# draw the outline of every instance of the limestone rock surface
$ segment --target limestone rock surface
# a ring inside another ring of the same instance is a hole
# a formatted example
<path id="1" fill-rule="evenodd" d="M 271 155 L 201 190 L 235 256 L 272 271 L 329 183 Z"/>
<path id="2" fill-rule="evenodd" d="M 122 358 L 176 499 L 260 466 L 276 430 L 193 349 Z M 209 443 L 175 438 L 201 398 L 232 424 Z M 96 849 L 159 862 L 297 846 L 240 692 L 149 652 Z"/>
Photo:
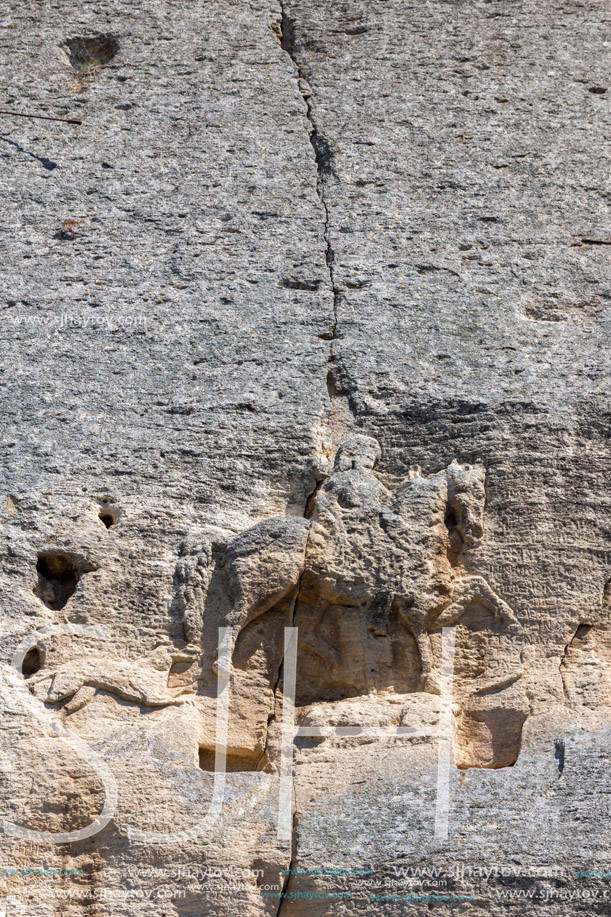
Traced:
<path id="1" fill-rule="evenodd" d="M 606 914 L 611 904 L 611 569 L 609 89 L 610 0 L 209 0 L 5 1 L 0 29 L 0 129 L 1 570 L 0 912 L 38 917 L 294 917 L 437 914 Z"/>

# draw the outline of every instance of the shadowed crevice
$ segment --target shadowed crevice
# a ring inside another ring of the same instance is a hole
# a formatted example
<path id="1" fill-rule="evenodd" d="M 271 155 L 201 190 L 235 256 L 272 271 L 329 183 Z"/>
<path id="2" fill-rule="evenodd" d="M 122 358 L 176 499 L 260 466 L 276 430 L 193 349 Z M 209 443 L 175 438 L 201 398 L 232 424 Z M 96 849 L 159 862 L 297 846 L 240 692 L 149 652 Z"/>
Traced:
<path id="1" fill-rule="evenodd" d="M 55 610 L 62 610 L 76 590 L 82 575 L 97 570 L 96 566 L 83 558 L 61 551 L 47 551 L 39 554 L 36 566 L 38 580 L 33 590 L 35 595 L 49 608 Z"/>
<path id="2" fill-rule="evenodd" d="M 287 14 L 283 3 L 280 2 L 281 16 L 279 40 L 282 48 L 290 59 L 292 64 L 298 75 L 301 93 L 306 107 L 306 115 L 310 125 L 309 138 L 313 149 L 317 172 L 316 190 L 321 204 L 324 216 L 323 235 L 325 242 L 325 258 L 329 274 L 329 284 L 333 297 L 333 322 L 331 328 L 323 337 L 330 342 L 328 361 L 329 366 L 335 361 L 334 342 L 338 334 L 338 317 L 339 295 L 334 275 L 334 251 L 331 243 L 329 225 L 329 210 L 325 189 L 325 182 L 332 178 L 337 179 L 334 163 L 334 154 L 331 146 L 320 130 L 314 113 L 312 89 L 298 61 L 296 47 L 295 24 Z M 328 386 L 329 399 L 332 400 L 332 393 Z"/>

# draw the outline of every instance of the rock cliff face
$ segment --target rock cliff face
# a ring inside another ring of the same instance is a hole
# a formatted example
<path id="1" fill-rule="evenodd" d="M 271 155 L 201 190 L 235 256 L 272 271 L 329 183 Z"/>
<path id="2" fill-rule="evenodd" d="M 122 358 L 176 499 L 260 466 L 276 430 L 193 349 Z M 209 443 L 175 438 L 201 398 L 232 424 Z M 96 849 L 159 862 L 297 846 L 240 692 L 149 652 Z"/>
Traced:
<path id="1" fill-rule="evenodd" d="M 448 913 L 606 914 L 610 899 L 611 583 L 609 100 L 611 5 L 605 0 L 392 0 L 106 1 L 5 0 L 0 31 L 2 237 L 2 661 L 2 847 L 0 912 L 47 917 L 200 917 Z M 81 121 L 80 125 L 18 117 L 18 112 Z"/>

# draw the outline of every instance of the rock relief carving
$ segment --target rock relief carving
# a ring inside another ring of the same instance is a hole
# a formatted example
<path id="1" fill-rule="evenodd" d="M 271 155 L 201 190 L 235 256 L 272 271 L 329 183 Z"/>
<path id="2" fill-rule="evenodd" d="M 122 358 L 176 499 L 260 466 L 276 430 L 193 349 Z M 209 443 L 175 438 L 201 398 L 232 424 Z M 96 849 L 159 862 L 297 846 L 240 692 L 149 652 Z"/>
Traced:
<path id="1" fill-rule="evenodd" d="M 485 472 L 483 465 L 452 464 L 428 478 L 415 468 L 400 486 L 390 490 L 375 473 L 381 449 L 375 439 L 359 434 L 340 444 L 332 469 L 324 476 L 312 503 L 311 517 L 274 517 L 260 522 L 221 545 L 187 541 L 182 545 L 174 576 L 173 609 L 181 619 L 186 645 L 183 650 L 163 646 L 137 660 L 83 657 L 27 678 L 33 692 L 50 704 L 68 700 L 63 709 L 67 715 L 83 707 L 101 690 L 127 701 L 153 707 L 181 704 L 195 698 L 198 680 L 192 664 L 201 662 L 203 625 L 215 603 L 210 594 L 212 576 L 225 597 L 218 624 L 234 627 L 233 649 L 242 630 L 267 612 L 278 608 L 291 615 L 298 600 L 308 607 L 308 627 L 300 627 L 301 648 L 331 670 L 346 658 L 346 647 L 321 635 L 318 625 L 330 608 L 336 613 L 374 614 L 382 631 L 392 617 L 412 635 L 419 652 L 422 689 L 434 693 L 438 690 L 430 633 L 457 623 L 474 603 L 486 608 L 509 633 L 518 627 L 513 611 L 484 577 L 471 571 L 468 555 L 484 536 Z M 501 690 L 521 678 L 521 671 L 475 685 L 477 694 Z M 183 664 L 194 674 L 182 682 L 171 674 Z"/>
<path id="2" fill-rule="evenodd" d="M 67 715 L 79 710 L 92 700 L 98 690 L 113 694 L 123 700 L 152 707 L 183 704 L 193 697 L 192 693 L 170 694 L 167 687 L 170 670 L 175 662 L 195 661 L 195 653 L 175 651 L 165 647 L 159 647 L 151 653 L 136 660 L 121 659 L 92 656 L 75 659 L 62 664 L 50 672 L 44 670 L 27 680 L 30 690 L 43 701 L 54 703 L 69 701 L 63 709 Z"/>
<path id="3" fill-rule="evenodd" d="M 198 644 L 201 637 L 206 597 L 209 583 L 212 557 L 211 548 L 207 543 L 197 543 L 187 540 L 180 547 L 179 556 L 174 575 L 174 607 L 181 619 L 185 637 L 189 644 Z"/>
<path id="4" fill-rule="evenodd" d="M 285 599 L 306 596 L 315 608 L 314 618 L 330 606 L 377 607 L 383 616 L 394 612 L 416 640 L 421 660 L 421 679 L 425 690 L 437 691 L 429 632 L 456 623 L 474 602 L 482 605 L 511 630 L 518 626 L 513 611 L 483 576 L 467 572 L 461 558 L 482 538 L 485 495 L 485 470 L 482 464 L 466 465 L 455 463 L 427 479 L 416 469 L 398 490 L 391 491 L 372 473 L 381 454 L 378 442 L 369 436 L 357 435 L 345 441 L 338 450 L 333 468 L 317 494 L 311 519 L 279 516 L 263 521 L 230 540 L 223 559 L 227 587 L 233 604 L 221 623 L 235 627 L 234 644 L 243 628 Z M 329 668 L 337 662 L 338 650 L 316 634 L 315 620 L 302 648 L 320 657 Z"/>
<path id="5" fill-rule="evenodd" d="M 601 600 L 600 612 L 579 625 L 566 647 L 560 666 L 560 670 L 566 703 L 570 706 L 594 709 L 611 703 L 611 580 L 603 588 Z"/>
<path id="6" fill-rule="evenodd" d="M 484 535 L 485 470 L 482 464 L 462 465 L 455 462 L 427 479 L 416 468 L 396 491 L 388 489 L 373 472 L 380 455 L 379 443 L 371 437 L 357 434 L 340 445 L 333 466 L 316 495 L 311 518 L 272 517 L 231 538 L 220 560 L 231 605 L 219 623 L 234 626 L 234 645 L 245 626 L 278 605 L 290 611 L 298 594 L 314 609 L 309 629 L 302 637 L 302 649 L 318 657 L 329 669 L 336 665 L 342 651 L 318 634 L 317 624 L 329 607 L 375 609 L 382 624 L 393 614 L 412 635 L 419 650 L 423 690 L 438 690 L 429 633 L 456 623 L 474 602 L 483 605 L 510 630 L 518 626 L 513 611 L 482 575 L 467 572 L 463 559 Z M 172 694 L 167 685 L 172 664 L 197 660 L 212 562 L 211 546 L 187 542 L 182 545 L 174 577 L 174 606 L 181 618 L 188 645 L 182 656 L 166 647 L 136 661 L 86 658 L 63 664 L 54 672 L 44 671 L 29 680 L 38 692 L 48 683 L 46 698 L 50 703 L 71 699 L 65 709 L 68 713 L 84 705 L 100 689 L 130 701 L 151 706 L 184 703 L 185 695 Z"/>

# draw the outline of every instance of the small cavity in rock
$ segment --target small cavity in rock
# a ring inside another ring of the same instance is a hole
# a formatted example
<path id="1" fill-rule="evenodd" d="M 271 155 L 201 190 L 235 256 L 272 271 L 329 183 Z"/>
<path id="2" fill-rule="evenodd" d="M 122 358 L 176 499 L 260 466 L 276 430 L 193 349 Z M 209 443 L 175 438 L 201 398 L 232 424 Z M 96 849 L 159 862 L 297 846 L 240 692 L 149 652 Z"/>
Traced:
<path id="1" fill-rule="evenodd" d="M 101 33 L 90 37 L 76 37 L 66 40 L 64 47 L 71 65 L 76 71 L 81 72 L 96 69 L 109 62 L 117 53 L 119 49 L 118 41 L 109 33 Z"/>

